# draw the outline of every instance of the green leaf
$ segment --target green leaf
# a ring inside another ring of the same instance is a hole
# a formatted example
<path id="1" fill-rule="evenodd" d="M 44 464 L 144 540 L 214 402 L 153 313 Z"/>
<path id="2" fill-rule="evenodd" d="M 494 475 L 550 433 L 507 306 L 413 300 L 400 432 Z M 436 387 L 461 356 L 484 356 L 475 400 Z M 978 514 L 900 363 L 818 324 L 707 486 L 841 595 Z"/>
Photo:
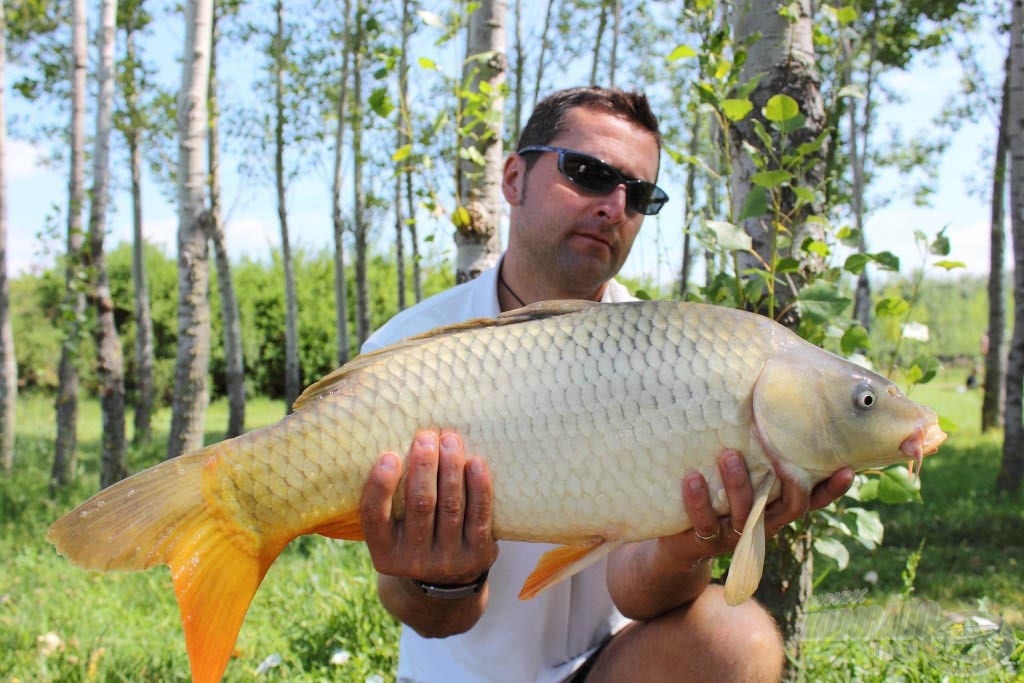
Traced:
<path id="1" fill-rule="evenodd" d="M 779 170 L 761 171 L 756 173 L 750 178 L 753 183 L 762 187 L 769 188 L 779 187 L 793 179 L 794 175 L 786 170 L 778 169 Z"/>
<path id="2" fill-rule="evenodd" d="M 820 555 L 833 559 L 837 564 L 839 569 L 842 570 L 848 566 L 850 557 L 847 549 L 839 540 L 832 538 L 825 538 L 819 537 L 814 540 L 814 549 Z"/>
<path id="3" fill-rule="evenodd" d="M 856 10 L 853 6 L 848 5 L 839 9 L 836 14 L 837 20 L 844 26 L 849 25 L 857 19 L 858 14 Z"/>
<path id="4" fill-rule="evenodd" d="M 895 271 L 899 271 L 900 264 L 899 257 L 888 251 L 884 251 L 872 255 L 872 259 L 881 267 L 887 270 Z"/>
<path id="5" fill-rule="evenodd" d="M 739 121 L 745 118 L 753 109 L 753 105 L 749 99 L 727 99 L 722 101 L 722 110 L 726 117 L 731 121 Z"/>
<path id="6" fill-rule="evenodd" d="M 945 269 L 947 272 L 954 269 L 966 268 L 966 264 L 962 261 L 942 260 L 933 264 L 937 267 Z"/>
<path id="7" fill-rule="evenodd" d="M 918 379 L 912 384 L 924 384 L 934 379 L 940 366 L 939 362 L 935 357 L 928 355 L 924 355 L 916 357 L 911 365 L 911 372 L 918 370 L 915 374 L 919 374 Z"/>
<path id="8" fill-rule="evenodd" d="M 842 295 L 837 285 L 823 281 L 819 281 L 804 288 L 799 292 L 798 301 L 801 316 L 805 316 L 814 322 L 824 323 L 841 314 L 850 305 L 850 300 Z"/>
<path id="9" fill-rule="evenodd" d="M 396 162 L 402 162 L 410 157 L 412 149 L 412 144 L 407 144 L 398 148 L 392 155 L 392 160 Z"/>
<path id="10" fill-rule="evenodd" d="M 879 493 L 879 480 L 875 478 L 868 479 L 859 487 L 858 492 L 857 499 L 863 502 L 869 502 L 878 499 Z"/>
<path id="11" fill-rule="evenodd" d="M 808 187 L 799 185 L 792 188 L 792 189 L 800 204 L 812 204 L 816 199 L 814 191 Z"/>
<path id="12" fill-rule="evenodd" d="M 828 256 L 830 252 L 830 249 L 827 243 L 819 240 L 807 240 L 802 246 L 803 250 L 807 252 L 823 258 Z"/>
<path id="13" fill-rule="evenodd" d="M 798 103 L 793 98 L 783 94 L 778 94 L 771 97 L 766 104 L 764 108 L 764 115 L 767 120 L 775 122 L 781 122 L 790 120 L 800 114 Z"/>
<path id="14" fill-rule="evenodd" d="M 418 62 L 419 66 L 425 69 L 430 70 L 437 70 L 438 66 L 436 62 L 426 57 L 419 57 Z"/>
<path id="15" fill-rule="evenodd" d="M 884 532 L 884 527 L 877 511 L 854 507 L 846 509 L 856 520 L 856 532 L 853 536 L 869 550 L 873 550 L 883 542 Z"/>
<path id="16" fill-rule="evenodd" d="M 779 275 L 798 272 L 800 268 L 800 263 L 797 259 L 790 257 L 785 257 L 787 258 L 780 259 L 776 265 L 775 269 L 775 273 Z"/>
<path id="17" fill-rule="evenodd" d="M 949 238 L 945 234 L 945 228 L 942 228 L 930 245 L 930 253 L 937 256 L 948 256 L 951 250 Z"/>
<path id="18" fill-rule="evenodd" d="M 907 301 L 899 297 L 887 297 L 880 300 L 876 303 L 875 310 L 876 316 L 883 317 L 889 316 L 892 317 L 902 317 L 909 311 L 910 305 Z"/>
<path id="19" fill-rule="evenodd" d="M 756 217 L 764 215 L 767 211 L 768 207 L 768 195 L 764 188 L 759 186 L 755 185 L 749 191 L 745 199 L 744 205 L 738 220 L 742 221 L 748 218 Z"/>
<path id="20" fill-rule="evenodd" d="M 846 260 L 843 267 L 846 271 L 858 276 L 863 271 L 867 264 L 873 260 L 869 254 L 860 253 L 856 253 L 850 255 Z"/>
<path id="21" fill-rule="evenodd" d="M 634 292 L 634 296 L 638 299 L 645 301 L 651 300 L 652 298 L 649 292 L 643 289 L 639 289 Z"/>
<path id="22" fill-rule="evenodd" d="M 947 433 L 954 433 L 960 430 L 959 429 L 958 425 L 947 417 L 940 415 L 938 422 L 940 429 Z"/>
<path id="23" fill-rule="evenodd" d="M 372 111 L 382 118 L 386 118 L 394 109 L 387 87 L 382 87 L 374 90 L 370 95 L 368 101 Z"/>
<path id="24" fill-rule="evenodd" d="M 452 223 L 459 229 L 465 229 L 469 227 L 471 223 L 471 218 L 470 214 L 466 208 L 462 206 L 458 206 L 452 214 Z"/>
<path id="25" fill-rule="evenodd" d="M 920 478 L 912 479 L 907 469 L 902 466 L 896 466 L 882 471 L 879 478 L 878 499 L 882 502 L 888 504 L 902 504 L 912 502 L 922 502 L 920 494 Z"/>
<path id="26" fill-rule="evenodd" d="M 870 345 L 869 336 L 867 330 L 859 324 L 855 324 L 846 330 L 840 341 L 840 346 L 843 353 L 848 355 L 862 349 L 869 349 Z"/>
<path id="27" fill-rule="evenodd" d="M 696 50 L 688 45 L 682 44 L 673 49 L 666 58 L 666 61 L 673 62 L 681 59 L 693 57 L 697 55 Z"/>
<path id="28" fill-rule="evenodd" d="M 720 248 L 728 251 L 741 250 L 750 250 L 752 247 L 752 241 L 750 236 L 738 226 L 729 222 L 709 220 L 705 222 L 706 229 L 714 235 L 716 242 Z"/>
<path id="29" fill-rule="evenodd" d="M 774 124 L 777 129 L 784 133 L 791 133 L 803 127 L 807 118 L 800 114 L 798 115 Z M 797 150 L 799 151 L 803 146 Z"/>

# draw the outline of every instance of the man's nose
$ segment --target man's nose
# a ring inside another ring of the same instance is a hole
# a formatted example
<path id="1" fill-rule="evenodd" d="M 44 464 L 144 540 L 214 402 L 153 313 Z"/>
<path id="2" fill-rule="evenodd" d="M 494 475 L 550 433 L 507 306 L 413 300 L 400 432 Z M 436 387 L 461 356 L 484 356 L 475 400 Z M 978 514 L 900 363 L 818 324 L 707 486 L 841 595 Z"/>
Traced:
<path id="1" fill-rule="evenodd" d="M 599 215 L 609 220 L 618 220 L 625 216 L 627 195 L 626 184 L 619 184 L 612 189 L 608 194 L 598 197 L 595 208 Z"/>

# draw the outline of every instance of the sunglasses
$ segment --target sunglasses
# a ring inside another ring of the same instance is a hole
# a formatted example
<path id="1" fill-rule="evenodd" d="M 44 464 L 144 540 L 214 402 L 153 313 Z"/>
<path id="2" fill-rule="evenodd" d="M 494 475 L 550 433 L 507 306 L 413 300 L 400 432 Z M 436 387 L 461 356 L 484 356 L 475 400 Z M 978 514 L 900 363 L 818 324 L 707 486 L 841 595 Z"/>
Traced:
<path id="1" fill-rule="evenodd" d="M 590 155 L 564 148 L 541 145 L 531 145 L 518 150 L 518 154 L 553 152 L 558 153 L 558 168 L 562 175 L 574 184 L 588 191 L 603 195 L 609 194 L 620 185 L 625 185 L 627 206 L 644 215 L 656 215 L 670 198 L 663 190 L 653 183 L 628 176 L 613 166 Z"/>

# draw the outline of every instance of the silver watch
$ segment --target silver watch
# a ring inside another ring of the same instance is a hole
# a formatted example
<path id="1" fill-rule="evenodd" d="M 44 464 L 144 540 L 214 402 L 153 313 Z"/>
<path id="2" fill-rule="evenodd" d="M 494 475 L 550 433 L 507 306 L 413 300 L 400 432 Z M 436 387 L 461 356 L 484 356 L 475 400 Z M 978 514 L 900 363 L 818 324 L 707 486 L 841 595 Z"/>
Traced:
<path id="1" fill-rule="evenodd" d="M 485 570 L 477 579 L 472 582 L 465 584 L 433 584 L 411 579 L 412 583 L 428 597 L 451 600 L 464 598 L 479 593 L 488 578 L 489 570 Z"/>

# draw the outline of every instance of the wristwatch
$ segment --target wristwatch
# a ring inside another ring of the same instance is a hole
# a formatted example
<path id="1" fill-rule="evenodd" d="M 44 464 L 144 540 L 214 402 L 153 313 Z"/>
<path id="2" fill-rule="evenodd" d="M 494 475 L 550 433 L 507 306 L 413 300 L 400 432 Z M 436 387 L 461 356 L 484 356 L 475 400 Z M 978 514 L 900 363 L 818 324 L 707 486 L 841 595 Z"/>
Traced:
<path id="1" fill-rule="evenodd" d="M 421 591 L 426 595 L 435 598 L 451 600 L 464 598 L 479 593 L 488 578 L 489 570 L 485 570 L 479 577 L 472 582 L 465 584 L 433 584 L 411 579 L 412 583 Z"/>

